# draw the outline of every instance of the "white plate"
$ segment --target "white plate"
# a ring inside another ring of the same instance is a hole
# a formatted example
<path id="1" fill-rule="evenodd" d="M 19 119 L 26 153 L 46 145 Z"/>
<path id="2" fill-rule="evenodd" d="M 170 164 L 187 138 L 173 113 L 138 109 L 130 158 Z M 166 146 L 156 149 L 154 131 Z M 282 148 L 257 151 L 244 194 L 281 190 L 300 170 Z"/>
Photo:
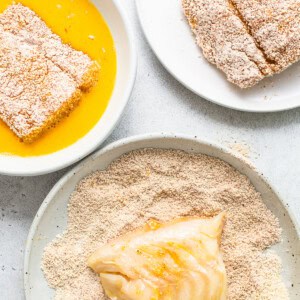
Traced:
<path id="1" fill-rule="evenodd" d="M 96 149 L 104 141 L 114 128 L 120 118 L 130 96 L 135 80 L 137 61 L 136 50 L 134 44 L 133 35 L 128 21 L 118 0 L 94 0 L 92 1 L 101 13 L 110 28 L 115 44 L 118 64 L 116 81 L 113 93 L 108 106 L 103 116 L 93 129 L 85 136 L 77 142 L 69 147 L 49 155 L 22 158 L 22 157 L 4 155 L 0 155 L 0 174 L 11 175 L 30 176 L 43 174 L 53 172 L 68 166 L 82 159 Z"/>
<path id="2" fill-rule="evenodd" d="M 195 40 L 182 11 L 181 0 L 136 0 L 139 19 L 146 37 L 150 45 L 160 61 L 171 74 L 185 86 L 200 96 L 206 99 L 223 106 L 238 110 L 256 112 L 269 112 L 280 111 L 294 108 L 300 106 L 300 78 L 299 73 L 300 64 L 296 64 L 281 74 L 275 76 L 264 80 L 256 86 L 247 90 L 242 90 L 227 81 L 224 74 L 206 61 L 203 56 L 200 48 L 196 45 Z"/>
<path id="3" fill-rule="evenodd" d="M 157 135 L 139 136 L 119 141 L 109 146 L 88 158 L 62 178 L 54 187 L 45 200 L 38 212 L 34 220 L 28 237 L 25 254 L 24 275 L 25 291 L 27 300 L 50 300 L 54 293 L 47 284 L 40 268 L 42 255 L 44 247 L 66 228 L 67 220 L 67 206 L 69 198 L 75 187 L 81 179 L 92 172 L 105 169 L 109 164 L 123 154 L 136 149 L 146 148 L 150 147 L 155 148 L 179 149 L 195 153 L 201 153 L 217 157 L 229 163 L 242 173 L 248 176 L 258 191 L 261 193 L 265 203 L 279 219 L 283 232 L 283 242 L 273 247 L 280 256 L 283 262 L 284 270 L 284 277 L 287 285 L 291 286 L 292 282 L 295 286 L 290 290 L 291 300 L 296 300 L 300 292 L 300 287 L 297 280 L 299 277 L 300 264 L 299 249 L 300 243 L 299 236 L 290 216 L 288 212 L 275 192 L 270 187 L 266 181 L 247 163 L 240 158 L 234 156 L 229 152 L 218 146 L 212 145 L 198 140 L 185 137 L 176 137 L 159 134 Z"/>

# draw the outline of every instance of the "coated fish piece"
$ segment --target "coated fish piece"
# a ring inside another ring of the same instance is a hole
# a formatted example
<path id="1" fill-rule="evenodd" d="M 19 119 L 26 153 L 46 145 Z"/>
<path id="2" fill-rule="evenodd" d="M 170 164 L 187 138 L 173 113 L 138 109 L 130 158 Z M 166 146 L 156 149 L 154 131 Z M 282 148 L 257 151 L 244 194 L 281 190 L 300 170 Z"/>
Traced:
<path id="1" fill-rule="evenodd" d="M 73 111 L 78 104 L 84 92 L 88 91 L 98 81 L 99 69 L 95 62 L 82 52 L 78 51 L 63 43 L 59 36 L 55 35 L 42 19 L 29 8 L 20 4 L 16 4 L 8 7 L 0 16 L 0 64 L 1 68 L 0 81 L 0 117 L 19 138 L 26 143 L 34 142 L 39 136 L 52 127 Z"/>
<path id="2" fill-rule="evenodd" d="M 214 64 L 226 74 L 228 80 L 242 88 L 248 88 L 253 86 L 266 77 L 271 76 L 284 70 L 292 64 L 298 61 L 300 57 L 300 0 L 283 0 L 279 1 L 269 0 L 258 1 L 254 0 L 182 0 L 183 8 L 191 28 L 195 34 L 197 43 L 201 48 L 206 59 L 213 64 Z"/>
<path id="3" fill-rule="evenodd" d="M 249 31 L 254 38 L 258 46 L 262 49 L 274 72 L 281 72 L 289 66 L 299 60 L 300 56 L 300 0 L 279 0 L 281 1 L 267 0 L 260 1 L 254 0 L 249 1 L 239 0 L 231 0 L 234 6 L 241 16 Z"/>
<path id="4" fill-rule="evenodd" d="M 202 50 L 204 55 L 208 61 L 215 65 L 226 74 L 228 80 L 242 88 L 247 88 L 256 84 L 266 76 L 271 75 L 272 71 L 262 52 L 256 45 L 255 41 L 238 15 L 234 7 L 226 0 L 182 0 L 184 12 L 195 35 L 197 43 Z"/>

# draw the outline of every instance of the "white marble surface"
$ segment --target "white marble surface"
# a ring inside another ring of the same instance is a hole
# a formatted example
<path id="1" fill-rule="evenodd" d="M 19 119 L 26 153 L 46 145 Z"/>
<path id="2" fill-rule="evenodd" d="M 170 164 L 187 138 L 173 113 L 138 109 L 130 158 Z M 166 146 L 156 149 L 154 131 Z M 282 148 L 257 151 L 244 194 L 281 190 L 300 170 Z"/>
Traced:
<path id="1" fill-rule="evenodd" d="M 163 132 L 182 133 L 231 146 L 236 142 L 238 148 L 242 149 L 245 153 L 249 152 L 249 158 L 256 166 L 270 181 L 296 216 L 300 224 L 300 108 L 292 111 L 272 114 L 255 114 L 232 111 L 215 105 L 203 100 L 186 89 L 168 74 L 156 59 L 146 42 L 139 26 L 135 9 L 134 0 L 123 0 L 122 2 L 128 12 L 134 29 L 139 58 L 139 64 L 136 84 L 128 106 L 119 125 L 105 144 L 119 139 L 137 134 L 156 132 Z M 17 178 L 0 176 L 0 299 L 16 300 L 24 299 L 23 284 L 23 253 L 28 231 L 35 214 L 43 200 L 53 185 L 67 170 L 34 178 Z"/>

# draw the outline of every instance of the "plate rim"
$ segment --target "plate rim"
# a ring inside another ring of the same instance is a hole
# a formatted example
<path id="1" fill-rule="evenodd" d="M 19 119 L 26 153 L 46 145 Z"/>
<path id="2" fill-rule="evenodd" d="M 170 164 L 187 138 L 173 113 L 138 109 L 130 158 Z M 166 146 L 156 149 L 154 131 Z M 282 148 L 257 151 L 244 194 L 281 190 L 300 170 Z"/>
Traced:
<path id="1" fill-rule="evenodd" d="M 90 147 L 78 155 L 71 158 L 65 157 L 65 160 L 61 157 L 59 158 L 60 162 L 55 164 L 53 161 L 52 156 L 60 153 L 73 146 L 78 142 L 86 137 L 89 133 L 89 132 L 73 144 L 60 150 L 46 155 L 23 157 L 11 155 L 7 155 L 10 158 L 15 158 L 20 161 L 18 163 L 21 167 L 17 170 L 13 167 L 7 168 L 7 165 L 3 168 L 0 163 L 0 174 L 7 176 L 38 176 L 52 173 L 65 168 L 82 160 L 100 147 L 116 127 L 122 116 L 131 96 L 135 84 L 137 73 L 138 58 L 137 57 L 137 50 L 133 28 L 126 11 L 124 7 L 119 0 L 110 0 L 116 8 L 124 25 L 124 29 L 127 35 L 128 40 L 129 58 L 131 62 L 128 74 L 128 81 L 124 89 L 123 94 L 122 101 L 118 104 L 118 108 L 111 117 L 111 125 L 103 131 L 102 137 Z M 44 159 L 43 164 L 37 165 L 29 170 L 24 166 L 28 158 L 31 159 Z M 96 127 L 103 117 L 96 123 Z M 6 155 L 1 154 L 0 154 L 3 159 Z M 107 112 L 107 107 L 103 115 Z M 105 21 L 104 15 L 103 17 Z M 115 88 L 113 90 L 114 93 Z"/>
<path id="2" fill-rule="evenodd" d="M 25 294 L 25 298 L 29 300 L 29 293 L 30 289 L 29 282 L 29 276 L 27 272 L 29 265 L 30 256 L 33 243 L 33 238 L 36 233 L 40 221 L 48 207 L 53 200 L 55 194 L 63 187 L 65 183 L 83 168 L 84 168 L 85 164 L 112 150 L 125 145 L 136 142 L 140 142 L 158 139 L 164 140 L 162 139 L 186 140 L 195 142 L 214 148 L 239 160 L 243 165 L 247 165 L 253 169 L 260 180 L 262 180 L 272 191 L 277 197 L 288 213 L 300 242 L 300 225 L 290 207 L 286 205 L 277 189 L 271 184 L 266 176 L 260 173 L 254 165 L 240 154 L 233 151 L 228 148 L 221 145 L 221 144 L 197 137 L 185 134 L 163 133 L 159 133 L 141 134 L 121 139 L 110 144 L 99 150 L 92 155 L 83 160 L 59 179 L 57 183 L 52 188 L 42 203 L 35 216 L 29 230 L 24 253 L 23 276 L 23 283 Z"/>
<path id="3" fill-rule="evenodd" d="M 151 41 L 147 33 L 142 16 L 141 12 L 141 8 L 140 4 L 142 0 L 135 0 L 135 4 L 138 18 L 139 24 L 142 30 L 144 36 L 149 46 L 152 50 L 155 56 L 161 64 L 167 71 L 173 77 L 181 84 L 186 88 L 204 100 L 228 109 L 231 109 L 235 111 L 254 113 L 258 113 L 260 114 L 265 113 L 269 113 L 282 112 L 292 110 L 300 107 L 300 103 L 292 105 L 287 107 L 269 108 L 265 108 L 257 109 L 253 108 L 237 107 L 233 105 L 228 104 L 218 100 L 218 99 L 209 98 L 209 96 L 203 94 L 197 91 L 191 87 L 182 80 L 173 72 L 171 70 L 165 63 L 156 50 Z M 281 100 L 286 101 L 286 98 Z M 182 1 L 178 0 L 176 1 Z"/>

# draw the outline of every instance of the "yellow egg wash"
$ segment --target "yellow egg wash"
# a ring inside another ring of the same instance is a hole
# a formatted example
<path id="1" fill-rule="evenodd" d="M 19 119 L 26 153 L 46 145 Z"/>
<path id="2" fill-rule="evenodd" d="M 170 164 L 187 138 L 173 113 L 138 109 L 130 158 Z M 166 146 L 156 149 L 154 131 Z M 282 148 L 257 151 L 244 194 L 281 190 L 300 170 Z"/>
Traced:
<path id="1" fill-rule="evenodd" d="M 18 1 L 6 0 L 0 0 L 0 12 L 4 11 L 6 7 L 14 3 L 21 3 L 30 8 L 41 17 L 52 30 L 56 34 L 60 36 L 64 42 L 70 44 L 74 49 L 83 51 L 100 64 L 101 68 L 99 82 L 89 93 L 84 95 L 78 107 L 66 118 L 59 123 L 55 128 L 51 129 L 32 144 L 23 144 L 6 125 L 0 119 L 0 153 L 4 153 L 21 156 L 34 156 L 52 153 L 67 147 L 74 143 L 88 133 L 97 123 L 105 111 L 114 87 L 117 67 L 117 59 L 112 36 L 108 27 L 104 20 L 94 5 L 88 0 L 22 0 Z"/>

